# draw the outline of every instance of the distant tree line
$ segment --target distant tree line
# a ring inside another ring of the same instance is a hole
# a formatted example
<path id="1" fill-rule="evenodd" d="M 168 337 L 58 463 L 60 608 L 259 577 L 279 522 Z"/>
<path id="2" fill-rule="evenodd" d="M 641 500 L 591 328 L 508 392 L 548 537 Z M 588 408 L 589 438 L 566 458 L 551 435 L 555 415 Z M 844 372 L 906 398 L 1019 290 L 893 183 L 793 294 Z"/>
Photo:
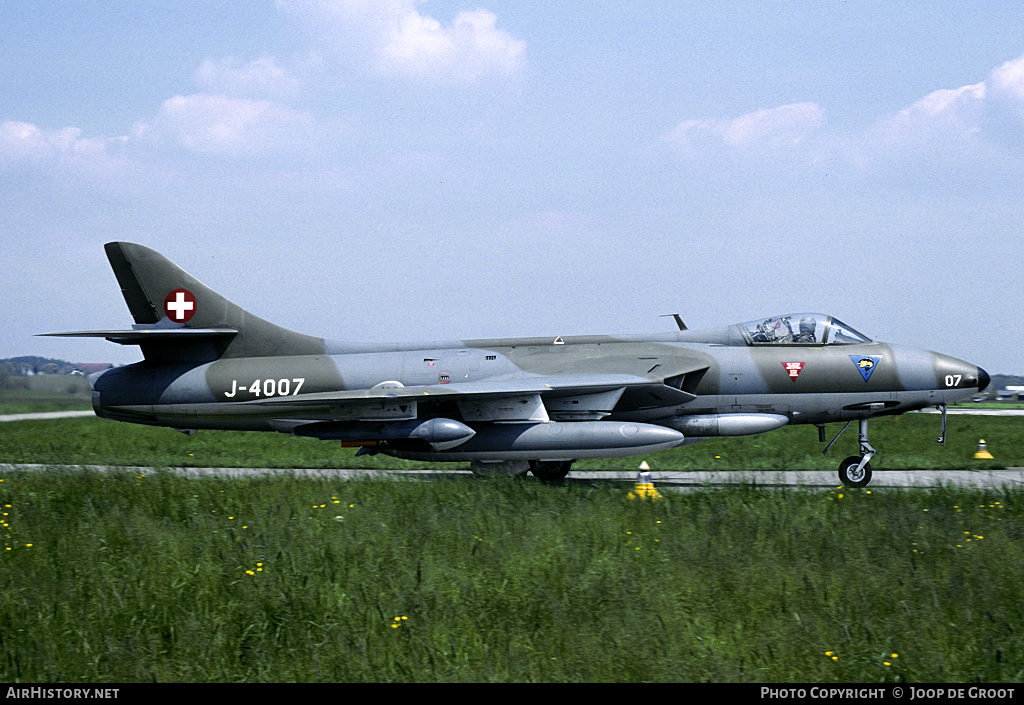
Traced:
<path id="1" fill-rule="evenodd" d="M 991 377 L 991 387 L 1000 387 L 1024 385 L 1024 376 L 997 374 L 993 374 Z"/>
<path id="2" fill-rule="evenodd" d="M 42 374 L 69 374 L 77 369 L 76 365 L 67 361 L 37 356 L 23 356 L 0 360 L 0 389 L 24 389 L 29 387 L 27 377 Z"/>
<path id="3" fill-rule="evenodd" d="M 28 376 L 36 374 L 67 374 L 77 369 L 77 364 L 64 360 L 34 356 L 22 356 L 0 360 L 0 368 L 12 376 Z"/>

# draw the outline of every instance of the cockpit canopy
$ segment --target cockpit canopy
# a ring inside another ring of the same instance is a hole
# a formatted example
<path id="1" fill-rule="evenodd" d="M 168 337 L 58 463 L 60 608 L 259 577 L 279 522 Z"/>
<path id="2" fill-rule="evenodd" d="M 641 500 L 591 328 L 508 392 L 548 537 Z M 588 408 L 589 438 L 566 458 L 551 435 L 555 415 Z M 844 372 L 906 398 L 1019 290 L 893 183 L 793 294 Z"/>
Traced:
<path id="1" fill-rule="evenodd" d="M 739 324 L 749 344 L 755 345 L 770 344 L 787 344 L 830 345 L 868 343 L 870 339 L 832 316 L 813 313 L 798 313 L 771 317 Z"/>

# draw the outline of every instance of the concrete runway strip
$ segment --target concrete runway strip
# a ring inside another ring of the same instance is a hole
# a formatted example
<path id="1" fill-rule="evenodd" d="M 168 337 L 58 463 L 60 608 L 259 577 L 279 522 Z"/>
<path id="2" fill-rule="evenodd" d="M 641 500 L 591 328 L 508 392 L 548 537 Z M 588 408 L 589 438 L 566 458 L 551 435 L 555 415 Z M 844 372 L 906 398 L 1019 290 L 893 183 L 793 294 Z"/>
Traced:
<path id="1" fill-rule="evenodd" d="M 840 485 L 837 474 L 831 471 L 661 471 L 653 469 L 649 472 L 655 485 L 663 489 L 690 490 L 712 487 L 755 485 L 761 487 L 796 487 L 836 489 Z M 940 487 L 948 485 L 983 489 L 992 488 L 1024 488 L 1024 468 L 1002 470 L 920 470 L 876 471 L 867 489 Z M 472 477 L 470 470 L 440 468 L 434 469 L 400 470 L 324 469 L 216 468 L 171 468 L 175 472 L 187 476 L 251 477 L 265 475 L 290 475 L 335 478 L 341 480 L 364 478 L 402 478 L 416 480 L 430 480 Z M 564 482 L 573 484 L 602 483 L 631 485 L 637 481 L 639 470 L 617 471 L 573 471 Z M 0 464 L 0 474 L 13 471 L 36 471 L 54 467 L 77 470 L 80 466 L 52 466 L 25 464 L 14 465 Z M 140 467 L 115 468 L 142 473 L 154 472 L 154 468 Z M 111 468 L 99 466 L 81 466 L 94 471 L 104 471 Z"/>
<path id="2" fill-rule="evenodd" d="M 0 415 L 0 423 L 5 422 L 11 422 L 68 418 L 95 416 L 94 410 L 80 410 L 78 411 L 63 411 Z"/>

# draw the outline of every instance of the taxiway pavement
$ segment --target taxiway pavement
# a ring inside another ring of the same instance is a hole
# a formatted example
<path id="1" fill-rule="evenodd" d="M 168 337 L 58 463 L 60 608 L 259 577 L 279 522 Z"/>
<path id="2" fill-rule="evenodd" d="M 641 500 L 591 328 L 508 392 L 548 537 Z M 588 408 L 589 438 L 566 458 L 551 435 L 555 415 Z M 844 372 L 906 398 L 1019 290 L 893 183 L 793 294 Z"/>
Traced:
<path id="1" fill-rule="evenodd" d="M 683 490 L 710 487 L 746 486 L 834 489 L 841 485 L 834 471 L 660 471 L 652 468 L 649 475 L 658 488 Z M 902 488 L 925 488 L 951 486 L 983 489 L 1024 488 L 1024 467 L 999 470 L 876 470 L 867 489 Z M 473 476 L 470 471 L 450 468 L 404 470 L 227 468 L 200 468 L 182 467 L 169 469 L 184 476 L 248 477 L 266 475 L 292 475 L 322 477 L 344 480 L 363 478 L 399 478 L 413 480 L 432 480 Z M 565 482 L 575 484 L 598 482 L 632 484 L 638 480 L 639 470 L 615 471 L 572 471 Z M 0 464 L 0 472 L 43 470 L 54 466 L 24 464 L 14 465 Z M 151 467 L 108 468 L 101 466 L 82 466 L 95 471 L 119 469 L 143 473 L 155 472 Z M 56 466 L 76 471 L 80 466 Z"/>

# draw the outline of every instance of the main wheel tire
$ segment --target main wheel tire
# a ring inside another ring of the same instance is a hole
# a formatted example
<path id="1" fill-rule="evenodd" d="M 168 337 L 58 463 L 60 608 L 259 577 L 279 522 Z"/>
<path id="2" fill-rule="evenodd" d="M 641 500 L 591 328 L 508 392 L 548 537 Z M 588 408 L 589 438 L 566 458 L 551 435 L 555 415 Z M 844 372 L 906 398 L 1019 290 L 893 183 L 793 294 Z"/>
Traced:
<path id="1" fill-rule="evenodd" d="M 864 487 L 870 482 L 872 475 L 870 463 L 866 463 L 858 472 L 858 467 L 861 461 L 861 456 L 851 456 L 846 459 L 840 464 L 838 472 L 841 483 L 846 486 L 853 487 Z"/>
<path id="2" fill-rule="evenodd" d="M 553 482 L 557 482 L 563 480 L 569 473 L 572 461 L 530 461 L 530 472 L 539 480 L 546 483 Z"/>

